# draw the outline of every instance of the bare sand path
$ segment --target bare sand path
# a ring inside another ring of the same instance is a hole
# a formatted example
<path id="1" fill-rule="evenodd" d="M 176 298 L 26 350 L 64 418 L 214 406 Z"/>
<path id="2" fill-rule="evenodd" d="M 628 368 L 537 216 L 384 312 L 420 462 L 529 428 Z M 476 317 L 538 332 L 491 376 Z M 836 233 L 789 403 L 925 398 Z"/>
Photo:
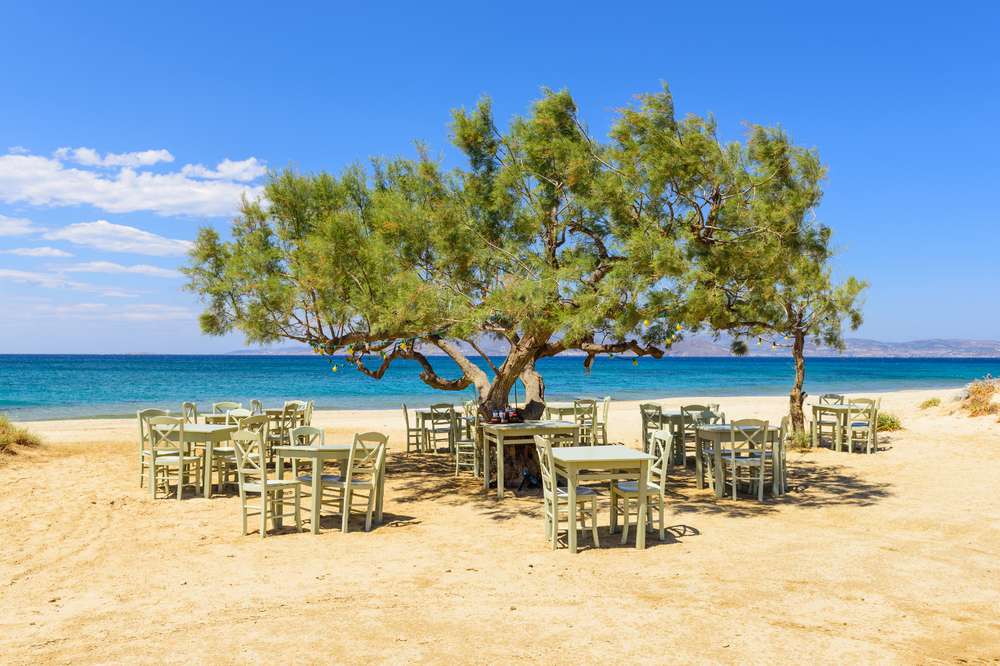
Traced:
<path id="1" fill-rule="evenodd" d="M 642 553 L 608 535 L 606 505 L 602 513 L 602 548 L 552 552 L 544 539 L 538 498 L 527 494 L 498 503 L 470 478 L 456 479 L 446 457 L 393 453 L 389 462 L 385 525 L 369 533 L 336 531 L 337 517 L 327 518 L 321 535 L 285 533 L 266 539 L 239 536 L 238 497 L 153 501 L 137 486 L 133 420 L 61 421 L 29 423 L 49 444 L 6 460 L 0 471 L 0 663 L 321 662 L 479 662 L 506 659 L 558 662 L 609 659 L 645 662 L 999 662 L 1000 647 L 1000 423 L 956 415 L 947 390 L 885 393 L 883 406 L 901 416 L 907 429 L 887 437 L 886 449 L 873 457 L 820 451 L 791 455 L 791 493 L 776 501 L 720 500 L 693 487 L 691 472 L 673 477 L 669 539 L 661 544 L 652 533 Z M 401 443 L 401 414 L 394 412 L 321 412 L 316 418 L 334 440 L 360 430 L 384 430 Z M 786 404 L 781 398 L 717 398 L 730 417 L 778 416 Z M 635 402 L 613 404 L 611 438 L 635 445 L 640 427 Z M 946 399 L 943 406 L 920 412 L 916 406 L 932 394 Z"/>

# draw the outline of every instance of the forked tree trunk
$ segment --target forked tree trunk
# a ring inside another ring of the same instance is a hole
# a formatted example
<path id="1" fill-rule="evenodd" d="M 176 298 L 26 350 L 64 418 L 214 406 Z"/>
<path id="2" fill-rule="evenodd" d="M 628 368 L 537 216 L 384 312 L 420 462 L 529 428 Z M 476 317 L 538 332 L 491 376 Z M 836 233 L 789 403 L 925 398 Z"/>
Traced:
<path id="1" fill-rule="evenodd" d="M 792 351 L 795 368 L 795 380 L 789 398 L 789 413 L 793 432 L 799 434 L 804 432 L 804 417 L 803 408 L 804 396 L 803 389 L 805 373 L 804 345 L 805 337 L 803 332 L 797 330 L 794 334 L 794 339 Z"/>

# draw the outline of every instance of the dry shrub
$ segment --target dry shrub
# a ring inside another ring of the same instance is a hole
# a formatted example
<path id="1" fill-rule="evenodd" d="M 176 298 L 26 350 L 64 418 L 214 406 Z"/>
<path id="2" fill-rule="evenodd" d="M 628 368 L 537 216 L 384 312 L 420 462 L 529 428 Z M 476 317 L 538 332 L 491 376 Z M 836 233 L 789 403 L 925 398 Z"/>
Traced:
<path id="1" fill-rule="evenodd" d="M 925 410 L 933 407 L 940 406 L 941 402 L 940 398 L 934 397 L 929 399 L 922 402 L 919 406 L 920 409 Z"/>
<path id="2" fill-rule="evenodd" d="M 968 411 L 970 416 L 982 416 L 1000 413 L 1000 406 L 993 401 L 994 395 L 1000 392 L 1000 380 L 987 376 L 986 378 L 972 382 L 967 389 L 967 394 L 961 406 Z"/>
<path id="3" fill-rule="evenodd" d="M 41 444 L 40 438 L 23 428 L 18 427 L 11 423 L 7 417 L 0 415 L 0 453 L 12 452 L 14 447 L 33 447 Z"/>
<path id="4" fill-rule="evenodd" d="M 877 419 L 877 430 L 880 432 L 891 432 L 903 429 L 901 421 L 896 415 L 888 412 L 883 412 L 879 411 Z"/>

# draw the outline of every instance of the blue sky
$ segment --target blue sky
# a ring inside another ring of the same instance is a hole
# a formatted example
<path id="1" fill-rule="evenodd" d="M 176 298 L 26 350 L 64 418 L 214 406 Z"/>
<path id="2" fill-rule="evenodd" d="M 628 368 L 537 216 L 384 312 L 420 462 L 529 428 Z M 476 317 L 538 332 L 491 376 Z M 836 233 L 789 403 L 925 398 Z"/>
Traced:
<path id="1" fill-rule="evenodd" d="M 273 3 L 109 3 L 7 3 L 0 11 L 0 308 L 0 352 L 213 352 L 239 348 L 241 339 L 202 337 L 195 321 L 198 305 L 175 273 L 188 242 L 204 223 L 225 229 L 241 192 L 259 187 L 264 168 L 333 169 L 376 155 L 413 154 L 413 141 L 422 140 L 450 164 L 457 158 L 448 143 L 449 111 L 489 94 L 501 119 L 525 111 L 543 87 L 570 88 L 593 132 L 605 133 L 616 108 L 668 81 L 680 112 L 715 113 L 725 138 L 739 138 L 743 122 L 781 124 L 799 144 L 817 147 L 830 172 L 819 217 L 835 229 L 838 275 L 852 274 L 870 281 L 862 336 L 891 340 L 943 337 L 1000 338 L 996 246 L 1000 100 L 1000 8 L 955 2 L 925 10 L 912 3 L 651 3 L 647 6 L 607 3 L 381 3 L 375 8 L 341 8 L 329 3 L 280 7 Z"/>

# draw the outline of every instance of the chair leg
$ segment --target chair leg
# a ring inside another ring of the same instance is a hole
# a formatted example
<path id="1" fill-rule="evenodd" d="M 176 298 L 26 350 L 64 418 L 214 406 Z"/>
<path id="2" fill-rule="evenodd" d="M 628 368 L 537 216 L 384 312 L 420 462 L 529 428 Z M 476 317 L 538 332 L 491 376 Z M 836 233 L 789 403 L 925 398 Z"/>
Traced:
<path id="1" fill-rule="evenodd" d="M 365 531 L 369 532 L 371 531 L 376 491 L 374 485 L 370 490 L 366 511 L 366 518 Z"/>
<path id="2" fill-rule="evenodd" d="M 758 482 L 758 501 L 763 502 L 763 497 L 765 474 L 765 465 L 762 459 L 760 466 L 760 470 Z"/>
<path id="3" fill-rule="evenodd" d="M 344 489 L 342 496 L 342 532 L 347 534 L 349 527 L 349 519 L 351 504 L 351 496 L 352 494 L 349 486 Z"/>
<path id="4" fill-rule="evenodd" d="M 297 531 L 301 531 L 301 499 L 299 486 L 294 486 L 294 503 L 295 501 L 294 512 L 295 522 Z"/>
<path id="5" fill-rule="evenodd" d="M 621 543 L 623 545 L 627 543 L 629 529 L 630 515 L 630 499 L 624 495 L 622 497 L 624 510 Z"/>
<path id="6" fill-rule="evenodd" d="M 591 531 L 593 542 L 596 548 L 600 548 L 600 544 L 598 532 L 598 518 L 596 496 L 591 501 L 592 524 Z"/>
<path id="7" fill-rule="evenodd" d="M 260 495 L 261 506 L 260 507 L 260 521 L 259 530 L 260 534 L 259 539 L 264 540 L 266 533 L 266 520 L 268 508 L 268 495 L 266 491 L 262 491 Z"/>
<path id="8" fill-rule="evenodd" d="M 659 498 L 659 538 L 660 542 L 665 541 L 665 511 L 664 506 L 665 502 L 665 498 L 661 495 Z"/>
<path id="9" fill-rule="evenodd" d="M 618 525 L 617 496 L 613 490 L 614 486 L 612 485 L 610 515 L 610 533 L 616 533 Z"/>

